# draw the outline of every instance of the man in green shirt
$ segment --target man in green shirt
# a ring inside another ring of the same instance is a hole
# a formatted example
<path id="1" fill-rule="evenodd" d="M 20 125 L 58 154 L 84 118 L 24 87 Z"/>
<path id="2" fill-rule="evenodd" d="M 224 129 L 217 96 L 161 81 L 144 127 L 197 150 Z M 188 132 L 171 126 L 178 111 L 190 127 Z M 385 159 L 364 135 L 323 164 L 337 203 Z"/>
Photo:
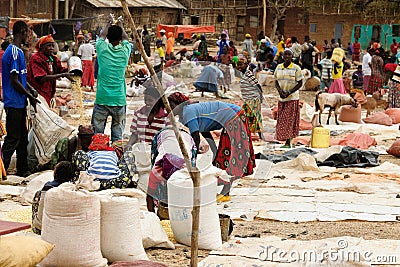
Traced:
<path id="1" fill-rule="evenodd" d="M 118 20 L 117 25 L 112 25 L 113 18 L 111 15 L 110 19 L 102 31 L 96 44 L 97 55 L 99 68 L 97 83 L 97 87 L 96 98 L 92 116 L 92 124 L 96 133 L 104 133 L 104 129 L 107 121 L 108 116 L 112 116 L 111 135 L 111 141 L 121 140 L 123 131 L 125 126 L 126 112 L 126 90 L 125 71 L 131 51 L 131 46 L 128 40 L 128 36 L 125 31 L 121 20 Z M 109 42 L 106 42 L 106 37 Z"/>

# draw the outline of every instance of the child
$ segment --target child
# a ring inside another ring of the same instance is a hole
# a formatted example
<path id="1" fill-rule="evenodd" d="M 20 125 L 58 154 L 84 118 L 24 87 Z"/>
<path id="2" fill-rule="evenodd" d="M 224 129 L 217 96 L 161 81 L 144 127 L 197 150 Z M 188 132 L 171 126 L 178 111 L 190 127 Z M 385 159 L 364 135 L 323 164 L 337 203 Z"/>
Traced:
<path id="1" fill-rule="evenodd" d="M 229 45 L 228 51 L 231 58 L 233 58 L 233 57 L 238 55 L 238 53 L 237 49 L 234 44 L 232 40 L 231 42 L 230 40 Z"/>
<path id="2" fill-rule="evenodd" d="M 41 190 L 37 191 L 34 197 L 32 205 L 32 231 L 37 234 L 41 234 L 42 219 L 44 206 L 44 198 L 45 192 L 52 188 L 57 187 L 63 183 L 72 181 L 74 176 L 74 169 L 72 163 L 68 161 L 61 161 L 55 166 L 54 171 L 54 180 L 47 182 Z"/>
<path id="3" fill-rule="evenodd" d="M 341 62 L 334 62 L 332 70 L 332 75 L 333 81 L 329 89 L 328 93 L 338 93 L 345 94 L 347 93 L 344 85 L 342 77 L 344 69 L 344 65 L 343 61 Z"/>
<path id="4" fill-rule="evenodd" d="M 357 70 L 353 73 L 352 77 L 353 83 L 353 87 L 359 89 L 363 89 L 363 78 L 362 65 L 358 65 Z"/>
<path id="5" fill-rule="evenodd" d="M 325 58 L 320 61 L 319 64 L 319 65 L 321 69 L 321 77 L 320 90 L 322 91 L 326 89 L 324 88 L 328 88 L 329 89 L 332 83 L 332 73 L 331 75 L 332 69 L 332 62 L 330 59 L 332 55 L 332 51 L 328 51 L 330 52 L 327 52 Z"/>

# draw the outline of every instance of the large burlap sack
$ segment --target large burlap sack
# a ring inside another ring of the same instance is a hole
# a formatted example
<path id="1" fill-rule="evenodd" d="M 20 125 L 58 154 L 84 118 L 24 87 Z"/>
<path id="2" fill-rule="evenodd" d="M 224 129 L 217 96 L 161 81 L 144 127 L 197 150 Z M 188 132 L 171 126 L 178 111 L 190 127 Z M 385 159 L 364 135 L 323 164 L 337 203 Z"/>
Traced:
<path id="1" fill-rule="evenodd" d="M 393 124 L 392 118 L 388 115 L 383 112 L 378 112 L 363 119 L 364 122 L 367 123 L 383 125 L 390 126 Z"/>
<path id="2" fill-rule="evenodd" d="M 33 137 L 35 145 L 35 153 L 37 157 L 40 164 L 44 164 L 51 160 L 51 156 L 55 149 L 57 143 L 61 138 L 65 138 L 70 136 L 74 129 L 72 126 L 68 125 L 68 123 L 51 110 L 44 104 L 37 104 L 37 112 L 34 112 L 32 108 L 29 114 L 32 120 L 33 128 Z"/>
<path id="3" fill-rule="evenodd" d="M 400 123 L 400 108 L 390 108 L 385 110 L 385 114 L 389 115 L 392 118 L 393 124 L 397 124 Z"/>
<path id="4" fill-rule="evenodd" d="M 400 157 L 400 139 L 397 139 L 391 146 L 387 151 L 388 154 L 398 157 Z"/>
<path id="5" fill-rule="evenodd" d="M 26 178 L 30 179 L 32 177 L 32 178 L 20 195 L 21 200 L 24 202 L 29 203 L 31 204 L 36 193 L 38 191 L 42 189 L 45 183 L 49 182 L 47 181 L 52 181 L 54 177 L 54 175 L 53 171 L 49 170 L 34 174 L 30 176 Z"/>
<path id="6" fill-rule="evenodd" d="M 362 123 L 361 120 L 361 105 L 357 105 L 359 106 L 356 108 L 355 108 L 350 105 L 345 105 L 341 107 L 340 113 L 338 119 L 339 121 L 346 122 Z"/>
<path id="7" fill-rule="evenodd" d="M 142 243 L 139 209 L 139 203 L 136 198 L 120 197 L 100 196 L 101 206 L 101 251 L 103 256 L 107 258 L 109 262 L 120 261 L 147 260 L 148 258 L 144 250 Z"/>
<path id="8" fill-rule="evenodd" d="M 171 249 L 175 249 L 174 244 L 169 240 L 167 235 L 162 226 L 159 217 L 155 213 L 146 211 L 140 211 L 140 219 L 142 238 L 143 247 L 146 249 L 152 247 L 164 248 Z"/>
<path id="9" fill-rule="evenodd" d="M 0 267 L 34 267 L 46 257 L 53 249 L 54 245 L 39 239 L 33 237 L 25 236 L 2 236 L 0 239 Z"/>
<path id="10" fill-rule="evenodd" d="M 168 207 L 171 226 L 175 239 L 180 243 L 190 246 L 191 242 L 192 214 L 193 202 L 193 182 L 186 168 L 174 173 L 167 182 L 168 194 Z M 222 175 L 223 171 L 213 166 L 200 173 L 200 193 L 201 197 L 200 202 L 200 217 L 199 228 L 198 245 L 200 249 L 215 250 L 219 249 L 222 245 L 221 233 L 218 213 L 216 201 L 217 187 L 217 179 L 218 175 Z"/>
<path id="11" fill-rule="evenodd" d="M 53 188 L 46 192 L 44 207 L 41 239 L 55 245 L 55 249 L 48 255 L 40 265 L 45 266 L 107 266 L 107 260 L 102 256 L 100 246 L 100 201 L 98 197 L 85 190 L 78 190 L 76 186 L 70 183 L 64 183 L 58 187 Z"/>

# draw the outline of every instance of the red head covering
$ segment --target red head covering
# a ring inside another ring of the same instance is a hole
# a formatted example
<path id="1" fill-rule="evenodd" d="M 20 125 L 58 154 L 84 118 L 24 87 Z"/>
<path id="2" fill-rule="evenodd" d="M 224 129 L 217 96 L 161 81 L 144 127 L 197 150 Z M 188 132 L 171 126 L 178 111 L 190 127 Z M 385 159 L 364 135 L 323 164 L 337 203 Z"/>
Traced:
<path id="1" fill-rule="evenodd" d="M 44 44 L 49 43 L 53 43 L 55 42 L 52 36 L 50 34 L 46 36 L 42 36 L 39 40 L 36 45 L 36 49 L 39 50 L 40 50 L 40 49 Z"/>
<path id="2" fill-rule="evenodd" d="M 99 134 L 95 134 L 92 138 L 92 141 L 89 147 L 89 150 L 96 151 L 114 151 L 114 150 L 110 145 L 110 138 L 108 135 L 100 133 L 97 133 Z"/>
<path id="3" fill-rule="evenodd" d="M 179 92 L 174 92 L 176 93 L 172 93 L 169 97 L 168 95 L 168 100 L 171 101 L 175 102 L 176 104 L 180 104 L 184 102 L 189 100 L 189 98 L 183 94 Z"/>

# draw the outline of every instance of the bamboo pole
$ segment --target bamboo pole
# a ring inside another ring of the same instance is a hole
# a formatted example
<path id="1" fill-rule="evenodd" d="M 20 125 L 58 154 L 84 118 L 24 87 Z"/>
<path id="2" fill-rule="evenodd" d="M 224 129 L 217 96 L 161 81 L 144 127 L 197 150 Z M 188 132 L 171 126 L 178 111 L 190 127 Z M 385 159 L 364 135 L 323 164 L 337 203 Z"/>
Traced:
<path id="1" fill-rule="evenodd" d="M 194 188 L 193 193 L 193 198 L 192 223 L 191 250 L 191 255 L 190 266 L 196 267 L 198 263 L 198 241 L 199 217 L 200 207 L 199 172 L 197 168 L 192 166 L 182 138 L 179 131 L 174 115 L 164 91 L 156 73 L 146 54 L 140 37 L 137 32 L 136 27 L 128 8 L 126 0 L 121 0 L 124 17 L 128 19 L 128 22 L 135 40 L 136 45 L 151 75 L 152 80 L 161 96 L 163 102 L 167 112 L 170 114 L 170 120 L 181 151 L 185 161 L 186 167 L 188 170 L 192 179 Z"/>

